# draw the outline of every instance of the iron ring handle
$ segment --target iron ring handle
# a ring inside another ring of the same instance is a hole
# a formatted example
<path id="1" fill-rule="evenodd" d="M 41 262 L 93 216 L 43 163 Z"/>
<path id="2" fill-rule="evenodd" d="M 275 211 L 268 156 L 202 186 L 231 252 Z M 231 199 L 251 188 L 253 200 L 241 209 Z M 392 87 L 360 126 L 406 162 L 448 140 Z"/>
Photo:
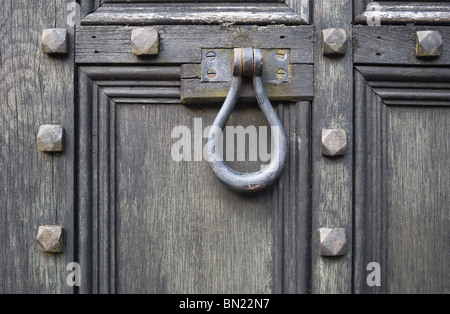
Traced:
<path id="1" fill-rule="evenodd" d="M 234 56 L 233 77 L 231 82 L 231 86 L 225 101 L 212 126 L 209 134 L 207 148 L 209 164 L 215 174 L 224 184 L 233 189 L 240 192 L 254 192 L 262 190 L 274 183 L 280 175 L 286 163 L 287 149 L 287 141 L 283 126 L 274 109 L 268 97 L 263 84 L 262 75 L 262 57 L 260 49 L 244 48 L 237 48 L 234 52 Z M 253 75 L 253 84 L 258 104 L 272 129 L 272 143 L 275 143 L 272 148 L 272 157 L 268 166 L 261 171 L 250 173 L 242 173 L 230 169 L 223 159 L 218 148 L 220 137 L 232 112 L 236 105 L 243 78 L 241 77 Z"/>

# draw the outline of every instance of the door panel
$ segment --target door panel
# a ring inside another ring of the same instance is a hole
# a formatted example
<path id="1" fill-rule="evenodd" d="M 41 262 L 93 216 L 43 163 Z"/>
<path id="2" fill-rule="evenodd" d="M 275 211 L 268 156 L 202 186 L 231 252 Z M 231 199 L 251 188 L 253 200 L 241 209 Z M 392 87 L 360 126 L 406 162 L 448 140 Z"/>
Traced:
<path id="1" fill-rule="evenodd" d="M 387 118 L 386 126 L 388 139 L 387 148 L 387 178 L 386 182 L 387 196 L 386 220 L 388 240 L 387 239 L 386 277 L 387 293 L 450 293 L 449 276 L 450 248 L 447 226 L 450 222 L 450 175 L 450 165 L 443 156 L 450 155 L 450 108 L 438 107 L 414 108 L 402 107 L 389 107 L 386 112 Z"/>
<path id="2" fill-rule="evenodd" d="M 450 260 L 450 245 L 448 240 L 449 206 L 449 166 L 443 157 L 449 155 L 450 108 L 449 95 L 450 82 L 447 70 L 431 68 L 367 67 L 359 66 L 356 72 L 355 132 L 357 136 L 355 142 L 356 155 L 355 164 L 355 290 L 359 292 L 412 293 L 449 293 L 448 265 Z M 372 262 L 380 263 L 383 275 L 380 287 L 369 287 L 366 282 L 366 266 Z"/>
<path id="3" fill-rule="evenodd" d="M 204 128 L 211 125 L 219 109 L 216 105 L 204 108 L 183 106 L 179 102 L 180 71 L 178 67 L 146 67 L 80 67 L 80 97 L 78 116 L 80 134 L 78 166 L 78 200 L 80 215 L 80 260 L 84 268 L 82 292 L 155 293 L 237 293 L 308 292 L 308 256 L 309 210 L 310 102 L 305 101 L 291 104 L 278 104 L 277 109 L 289 139 L 289 163 L 277 184 L 261 193 L 244 195 L 231 191 L 216 178 L 203 158 L 198 161 L 175 161 L 172 156 L 172 146 L 180 139 L 172 138 L 172 129 L 183 126 L 192 131 L 192 145 L 197 135 L 199 119 L 201 119 L 200 137 Z M 257 105 L 238 105 L 229 122 L 230 126 L 266 126 L 265 120 Z M 253 171 L 261 167 L 260 162 L 236 162 L 229 165 L 239 171 Z"/>

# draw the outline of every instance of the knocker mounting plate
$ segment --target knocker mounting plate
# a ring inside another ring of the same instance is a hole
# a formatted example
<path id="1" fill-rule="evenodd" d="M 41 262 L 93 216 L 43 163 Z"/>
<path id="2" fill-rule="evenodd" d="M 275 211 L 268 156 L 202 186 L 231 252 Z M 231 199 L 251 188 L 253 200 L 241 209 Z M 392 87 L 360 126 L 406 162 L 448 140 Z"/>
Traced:
<path id="1" fill-rule="evenodd" d="M 233 73 L 233 61 L 234 49 L 229 48 L 225 49 L 219 48 L 203 48 L 201 51 L 201 64 L 184 64 L 181 68 L 181 103 L 188 105 L 208 104 L 207 105 L 223 103 L 228 93 L 231 84 Z M 296 52 L 290 49 L 281 49 L 260 49 L 263 61 L 262 78 L 264 86 L 271 101 L 296 102 L 302 100 L 312 100 L 313 96 L 313 66 L 309 64 L 297 64 L 290 62 L 297 59 L 294 55 Z M 239 93 L 239 102 L 255 102 L 255 94 L 250 81 L 244 80 L 243 85 Z"/>
<path id="2" fill-rule="evenodd" d="M 202 65 L 201 82 L 232 82 L 233 49 L 202 49 Z M 263 61 L 263 81 L 267 84 L 280 84 L 290 82 L 290 49 L 271 49 L 269 50 L 261 50 Z"/>

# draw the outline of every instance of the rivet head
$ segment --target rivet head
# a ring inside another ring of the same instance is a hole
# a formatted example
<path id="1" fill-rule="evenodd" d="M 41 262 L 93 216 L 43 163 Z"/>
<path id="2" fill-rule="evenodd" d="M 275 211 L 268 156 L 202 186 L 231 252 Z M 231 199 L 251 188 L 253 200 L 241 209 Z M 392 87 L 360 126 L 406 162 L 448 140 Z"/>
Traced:
<path id="1" fill-rule="evenodd" d="M 320 256 L 329 256 L 333 257 L 346 255 L 347 251 L 347 242 L 345 229 L 341 228 L 319 228 L 320 250 Z"/>
<path id="2" fill-rule="evenodd" d="M 342 56 L 346 54 L 347 50 L 347 40 L 348 42 L 347 35 L 345 29 L 330 28 L 328 29 L 322 30 L 323 51 L 323 55 L 328 56 Z"/>
<path id="3" fill-rule="evenodd" d="M 348 147 L 346 134 L 345 130 L 339 129 L 322 129 L 322 155 L 331 157 L 342 156 L 346 154 Z"/>
<path id="4" fill-rule="evenodd" d="M 50 225 L 48 226 L 40 226 L 38 230 L 37 238 L 36 239 L 38 244 L 38 248 L 42 251 L 49 253 L 59 253 L 63 251 L 63 226 Z"/>
<path id="5" fill-rule="evenodd" d="M 443 41 L 441 33 L 438 31 L 417 31 L 416 34 L 416 57 L 438 57 L 442 55 L 443 49 Z"/>
<path id="6" fill-rule="evenodd" d="M 39 150 L 43 152 L 62 152 L 64 149 L 64 130 L 62 126 L 58 125 L 44 125 L 40 126 L 37 137 L 37 145 Z"/>
<path id="7" fill-rule="evenodd" d="M 51 29 L 47 29 L 43 31 L 42 38 L 42 49 L 44 53 L 49 54 L 68 54 L 68 32 L 66 29 L 56 28 Z"/>
<path id="8" fill-rule="evenodd" d="M 153 27 L 146 27 L 144 28 L 137 28 L 132 31 L 131 39 L 132 51 L 134 55 L 139 56 L 144 56 L 159 55 L 159 33 L 157 29 Z"/>

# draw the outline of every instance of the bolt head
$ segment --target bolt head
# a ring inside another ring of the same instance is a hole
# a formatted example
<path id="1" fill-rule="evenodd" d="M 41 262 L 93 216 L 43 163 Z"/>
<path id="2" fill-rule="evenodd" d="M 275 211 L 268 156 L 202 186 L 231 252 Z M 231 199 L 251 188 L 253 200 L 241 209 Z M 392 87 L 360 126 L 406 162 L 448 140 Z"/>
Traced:
<path id="1" fill-rule="evenodd" d="M 344 29 L 330 28 L 331 29 L 326 29 L 322 31 L 323 51 L 323 55 L 328 56 L 342 56 L 346 54 L 347 50 L 347 41 L 348 41 L 346 32 Z"/>
<path id="2" fill-rule="evenodd" d="M 63 226 L 48 225 L 50 226 L 40 226 L 38 230 L 37 238 L 38 248 L 42 251 L 49 253 L 59 253 L 63 251 Z"/>
<path id="3" fill-rule="evenodd" d="M 416 57 L 438 57 L 442 55 L 443 49 L 443 41 L 441 33 L 438 31 L 417 31 L 416 34 Z"/>
<path id="4" fill-rule="evenodd" d="M 132 31 L 131 39 L 132 51 L 134 55 L 138 56 L 142 56 L 159 55 L 159 34 L 156 28 L 152 27 L 146 27 L 144 28 L 139 28 Z"/>
<path id="5" fill-rule="evenodd" d="M 347 251 L 347 243 L 345 229 L 341 228 L 319 228 L 320 250 L 320 256 L 331 256 L 333 257 L 346 255 Z"/>
<path id="6" fill-rule="evenodd" d="M 43 31 L 42 38 L 42 42 L 41 40 L 43 52 L 47 54 L 68 54 L 68 32 L 66 29 L 54 28 L 52 29 L 47 29 Z"/>
<path id="7" fill-rule="evenodd" d="M 37 145 L 39 150 L 43 152 L 62 152 L 64 149 L 64 131 L 61 125 L 44 125 L 39 127 L 39 131 L 37 137 Z"/>
<path id="8" fill-rule="evenodd" d="M 339 129 L 322 129 L 322 155 L 332 157 L 345 155 L 348 149 L 347 138 L 345 130 Z"/>
<path id="9" fill-rule="evenodd" d="M 281 79 L 286 79 L 287 77 L 287 71 L 283 69 L 278 69 L 276 73 L 278 78 Z"/>

